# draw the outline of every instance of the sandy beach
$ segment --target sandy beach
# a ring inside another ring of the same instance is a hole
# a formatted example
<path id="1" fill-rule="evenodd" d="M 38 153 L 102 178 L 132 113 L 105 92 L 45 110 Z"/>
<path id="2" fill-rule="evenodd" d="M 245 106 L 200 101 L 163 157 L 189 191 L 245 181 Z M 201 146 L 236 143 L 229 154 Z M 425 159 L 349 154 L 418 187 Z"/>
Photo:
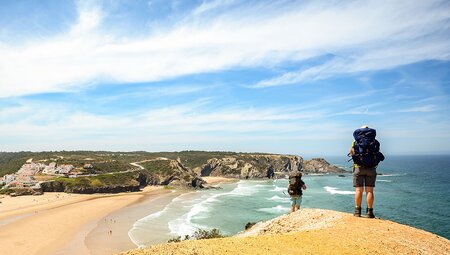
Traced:
<path id="1" fill-rule="evenodd" d="M 218 177 L 216 176 L 207 176 L 203 177 L 200 177 L 207 182 L 207 184 L 211 185 L 215 185 L 221 183 L 230 183 L 239 181 L 239 179 L 235 178 Z"/>
<path id="2" fill-rule="evenodd" d="M 29 196 L 11 197 L 4 195 L 0 197 L 0 248 L 11 251 L 8 254 L 93 254 L 100 255 L 116 253 L 136 248 L 135 244 L 129 239 L 128 232 L 136 221 L 150 214 L 162 210 L 174 198 L 188 191 L 170 190 L 155 186 L 148 186 L 142 192 L 111 194 L 92 194 L 48 193 L 38 196 Z M 216 185 L 222 183 L 236 182 L 238 179 L 219 177 L 204 177 L 203 179 L 210 185 Z"/>
<path id="3" fill-rule="evenodd" d="M 158 202 L 150 206 L 157 210 L 162 207 L 178 194 L 160 187 L 146 187 L 142 192 L 111 194 L 95 194 L 91 195 L 59 193 L 46 193 L 41 196 L 26 196 L 18 197 L 0 196 L 0 247 L 4 250 L 8 250 L 8 254 L 109 254 L 137 247 L 128 239 L 127 232 L 134 222 L 148 213 L 144 210 L 139 214 L 136 207 L 144 203 L 148 204 L 158 198 Z M 95 250 L 90 250 L 93 246 Z"/>

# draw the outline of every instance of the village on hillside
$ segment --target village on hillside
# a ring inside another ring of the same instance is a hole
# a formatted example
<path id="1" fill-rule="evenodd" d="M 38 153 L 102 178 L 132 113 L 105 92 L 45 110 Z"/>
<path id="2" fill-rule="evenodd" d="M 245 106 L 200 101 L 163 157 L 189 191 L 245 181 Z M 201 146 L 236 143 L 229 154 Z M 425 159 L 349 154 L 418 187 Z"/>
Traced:
<path id="1" fill-rule="evenodd" d="M 39 188 L 39 181 L 37 178 L 38 175 L 46 179 L 49 177 L 60 176 L 68 177 L 73 178 L 77 177 L 81 175 L 88 175 L 93 168 L 93 164 L 86 164 L 81 168 L 77 168 L 70 164 L 57 164 L 56 162 L 52 162 L 47 165 L 47 164 L 41 162 L 35 163 L 31 159 L 21 166 L 21 167 L 16 173 L 3 176 L 0 180 L 0 184 L 5 188 Z"/>

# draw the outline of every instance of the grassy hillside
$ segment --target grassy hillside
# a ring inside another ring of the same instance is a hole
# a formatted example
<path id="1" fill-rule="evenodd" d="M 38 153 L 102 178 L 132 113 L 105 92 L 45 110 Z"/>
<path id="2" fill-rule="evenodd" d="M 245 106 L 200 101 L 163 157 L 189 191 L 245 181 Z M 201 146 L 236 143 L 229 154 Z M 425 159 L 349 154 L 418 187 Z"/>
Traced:
<path id="1" fill-rule="evenodd" d="M 54 179 L 55 180 L 64 183 L 64 186 L 71 187 L 102 187 L 124 185 L 134 185 L 138 184 L 136 180 L 136 173 L 115 173 L 113 174 L 102 174 L 95 176 L 86 177 L 72 178 L 59 177 Z"/>
<path id="2" fill-rule="evenodd" d="M 82 168 L 85 163 L 93 164 L 95 173 L 106 173 L 124 171 L 135 168 L 129 163 L 153 159 L 160 157 L 171 159 L 175 159 L 179 158 L 184 165 L 192 169 L 201 166 L 206 163 L 208 159 L 212 158 L 235 157 L 239 159 L 251 158 L 251 153 L 221 152 L 191 151 L 169 152 L 145 152 L 141 151 L 135 152 L 118 152 L 96 151 L 50 151 L 46 152 L 0 152 L 0 176 L 7 174 L 16 172 L 28 159 L 33 158 L 34 162 L 42 162 L 46 164 L 53 162 L 60 164 L 71 164 L 77 167 Z M 164 162 L 152 161 L 154 163 L 145 162 L 143 166 L 147 169 L 162 173 L 168 169 Z M 262 166 L 265 162 L 260 162 Z"/>

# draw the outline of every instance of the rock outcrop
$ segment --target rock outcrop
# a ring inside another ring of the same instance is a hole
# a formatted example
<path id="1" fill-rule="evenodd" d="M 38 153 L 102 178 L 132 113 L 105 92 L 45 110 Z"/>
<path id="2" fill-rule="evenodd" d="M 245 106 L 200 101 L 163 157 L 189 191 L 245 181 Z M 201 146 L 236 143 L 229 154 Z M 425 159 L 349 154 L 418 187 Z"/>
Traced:
<path id="1" fill-rule="evenodd" d="M 302 210 L 267 221 L 258 223 L 245 232 L 233 237 L 214 239 L 184 241 L 176 243 L 162 244 L 143 249 L 138 249 L 122 253 L 124 255 L 171 254 L 171 255 L 192 254 L 202 255 L 207 254 L 270 254 L 274 255 L 297 254 L 450 254 L 450 240 L 425 231 L 386 220 L 358 218 L 350 214 L 327 210 L 315 209 L 302 209 Z"/>
<path id="2" fill-rule="evenodd" d="M 176 187 L 201 188 L 207 183 L 199 177 L 197 173 L 190 169 L 186 167 L 181 163 L 177 160 L 171 160 L 165 159 L 163 160 L 158 160 L 152 161 L 156 164 L 152 165 L 152 164 L 146 166 L 146 170 L 142 172 L 146 173 L 146 181 L 147 185 L 168 185 Z M 158 171 L 158 169 L 164 169 L 164 171 Z"/>
<path id="3" fill-rule="evenodd" d="M 140 191 L 140 186 L 138 182 L 133 185 L 111 185 L 95 187 L 91 186 L 69 186 L 63 182 L 55 180 L 56 181 L 50 181 L 41 183 L 42 191 L 47 192 L 57 192 L 76 193 L 83 194 L 106 193 L 112 193 L 129 192 L 133 192 Z"/>
<path id="4" fill-rule="evenodd" d="M 154 159 L 147 159 L 140 162 L 135 162 L 131 163 L 138 169 L 131 171 L 125 171 L 114 173 L 103 174 L 102 178 L 96 178 L 95 176 L 79 177 L 74 180 L 67 179 L 59 181 L 58 180 L 41 183 L 42 191 L 52 191 L 76 193 L 111 193 L 131 191 L 138 191 L 140 187 L 151 185 L 168 185 L 181 188 L 204 188 L 206 183 L 200 176 L 214 176 L 245 179 L 253 179 L 271 177 L 283 178 L 292 171 L 300 170 L 306 173 L 341 173 L 345 171 L 328 163 L 325 159 L 317 158 L 306 160 L 299 156 L 289 155 L 255 154 L 224 154 L 224 157 L 213 157 L 214 158 L 203 157 L 201 161 L 197 158 L 191 158 L 198 163 L 190 168 L 185 166 L 182 162 L 189 162 L 189 160 L 185 161 L 158 157 Z M 215 154 L 217 156 L 221 154 Z"/>
<path id="5" fill-rule="evenodd" d="M 320 158 L 316 158 L 309 160 L 305 160 L 301 157 L 288 155 L 267 155 L 263 154 L 259 155 L 251 155 L 247 154 L 235 157 L 213 158 L 208 160 L 201 168 L 197 169 L 201 176 L 219 176 L 235 178 L 262 178 L 270 176 L 272 173 L 278 175 L 279 177 L 283 177 L 290 172 L 301 169 L 301 171 L 308 173 L 341 173 L 346 171 L 330 164 L 325 160 Z"/>
<path id="6" fill-rule="evenodd" d="M 314 158 L 310 160 L 304 160 L 302 163 L 302 167 L 303 167 L 302 171 L 308 173 L 341 173 L 346 172 L 346 171 L 340 168 L 333 165 L 332 165 L 324 159 L 322 158 Z"/>

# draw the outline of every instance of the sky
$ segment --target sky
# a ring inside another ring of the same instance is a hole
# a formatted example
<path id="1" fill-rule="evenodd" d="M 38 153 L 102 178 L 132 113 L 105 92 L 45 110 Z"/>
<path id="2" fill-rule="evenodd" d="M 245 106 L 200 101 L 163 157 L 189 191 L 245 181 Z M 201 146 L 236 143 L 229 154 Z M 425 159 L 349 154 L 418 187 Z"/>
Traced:
<path id="1" fill-rule="evenodd" d="M 161 0 L 140 1 L 112 0 L 97 1 L 41 0 L 0 0 L 0 151 L 95 150 L 124 151 L 164 151 L 201 150 L 280 153 L 308 156 L 346 155 L 351 144 L 353 131 L 363 125 L 376 128 L 382 152 L 387 155 L 450 154 L 450 2 L 437 0 L 417 1 L 314 1 L 210 0 L 175 1 Z"/>

